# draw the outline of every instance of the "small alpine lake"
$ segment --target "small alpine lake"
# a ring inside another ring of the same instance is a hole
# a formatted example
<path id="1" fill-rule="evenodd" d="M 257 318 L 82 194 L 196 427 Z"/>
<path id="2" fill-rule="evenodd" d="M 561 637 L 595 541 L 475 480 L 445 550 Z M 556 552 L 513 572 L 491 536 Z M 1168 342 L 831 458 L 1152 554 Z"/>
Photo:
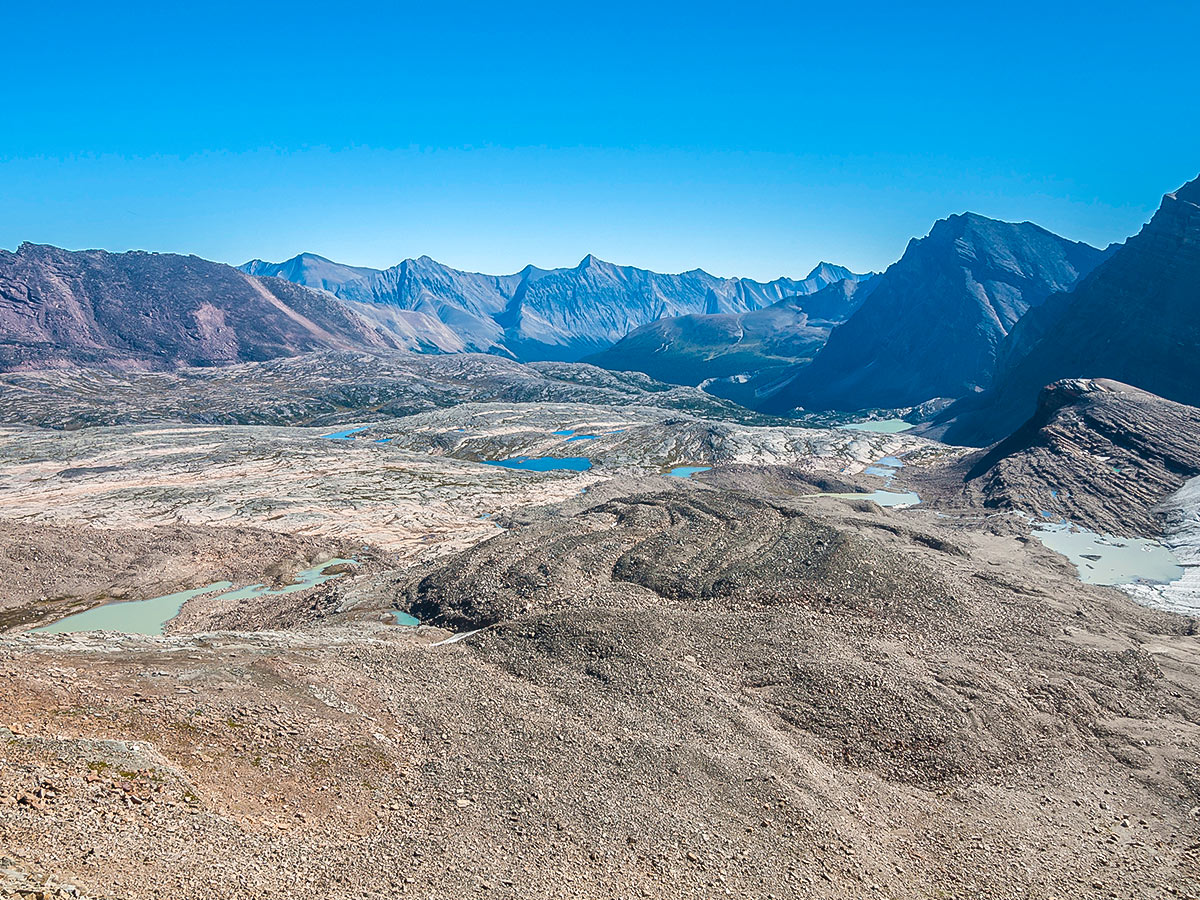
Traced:
<path id="1" fill-rule="evenodd" d="M 712 468 L 708 466 L 677 466 L 665 474 L 671 477 L 682 478 L 689 478 L 693 475 L 704 471 L 708 471 Z"/>
<path id="2" fill-rule="evenodd" d="M 894 418 L 892 419 L 875 420 L 844 424 L 837 427 L 843 430 L 849 430 L 888 434 L 902 433 L 913 428 L 912 424 L 901 419 Z"/>
<path id="3" fill-rule="evenodd" d="M 364 426 L 360 427 L 354 427 L 327 434 L 321 435 L 322 438 L 333 440 L 344 440 L 349 441 L 355 439 L 355 435 L 369 430 L 370 426 Z"/>
<path id="4" fill-rule="evenodd" d="M 139 601 L 121 601 L 109 603 L 69 616 L 51 624 L 34 629 L 37 633 L 71 633 L 95 631 L 111 631 L 131 634 L 162 635 L 167 623 L 176 617 L 187 602 L 199 597 L 215 593 L 214 601 L 233 601 L 288 594 L 318 585 L 341 576 L 343 572 L 322 574 L 328 568 L 344 564 L 353 564 L 355 560 L 335 558 L 297 572 L 292 583 L 273 588 L 261 583 L 231 590 L 233 583 L 226 581 L 215 582 L 206 586 Z"/>
<path id="5" fill-rule="evenodd" d="M 872 492 L 825 493 L 813 496 L 825 496 L 843 499 L 866 500 L 873 502 L 882 507 L 903 509 L 917 505 L 921 502 L 919 495 L 912 491 L 899 492 L 884 490 L 877 490 Z"/>
<path id="6" fill-rule="evenodd" d="M 196 597 L 218 591 L 226 591 L 233 587 L 232 582 L 222 581 L 197 588 L 139 601 L 112 602 L 69 616 L 51 624 L 34 629 L 37 633 L 70 633 L 94 631 L 112 631 L 132 634 L 161 635 L 167 622 L 176 617 L 186 602 Z"/>
<path id="7" fill-rule="evenodd" d="M 521 456 L 500 460 L 487 460 L 481 461 L 486 465 L 530 471 L 543 472 L 555 470 L 586 471 L 592 467 L 592 461 L 586 457 L 537 457 Z"/>
<path id="8" fill-rule="evenodd" d="M 1081 581 L 1090 584 L 1114 586 L 1143 583 L 1164 584 L 1183 578 L 1184 569 L 1171 551 L 1157 541 L 1139 538 L 1121 538 L 1095 533 L 1064 522 L 1037 527 L 1033 533 L 1046 547 L 1067 557 L 1075 564 Z"/>

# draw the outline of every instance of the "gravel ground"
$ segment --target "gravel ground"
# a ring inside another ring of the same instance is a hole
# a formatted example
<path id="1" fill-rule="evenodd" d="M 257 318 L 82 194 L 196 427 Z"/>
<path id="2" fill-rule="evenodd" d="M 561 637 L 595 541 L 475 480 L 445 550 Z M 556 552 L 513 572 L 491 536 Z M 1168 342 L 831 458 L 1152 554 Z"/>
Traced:
<path id="1" fill-rule="evenodd" d="M 367 572 L 333 584 L 347 597 L 318 624 L 271 632 L 180 635 L 159 639 L 106 636 L 11 636 L 0 642 L 0 707 L 9 723 L 0 745 L 0 837 L 14 866 L 36 878 L 51 874 L 99 897 L 455 896 L 544 897 L 1184 897 L 1200 893 L 1200 653 L 1188 619 L 1136 607 L 1118 592 L 1078 585 L 1067 563 L 1042 547 L 969 523 L 829 499 L 789 502 L 686 482 L 667 490 L 608 489 L 570 514 L 535 514 L 497 539 L 401 576 L 394 595 Z M 449 645 L 440 627 L 400 628 L 371 621 L 391 598 L 437 622 L 483 629 Z"/>
<path id="2" fill-rule="evenodd" d="M 513 390 L 541 390 L 543 375 L 518 371 L 502 386 L 506 399 L 443 410 L 377 426 L 398 445 L 324 441 L 293 427 L 118 426 L 67 433 L 14 428 L 1 433 L 0 546 L 0 897 L 184 898 L 409 897 L 432 898 L 1200 898 L 1200 622 L 1139 605 L 1116 589 L 1081 585 L 1071 564 L 1030 537 L 1023 496 L 1072 477 L 1068 510 L 1103 521 L 1126 505 L 1133 522 L 1156 523 L 1154 508 L 1186 473 L 1162 461 L 1197 444 L 1182 425 L 1166 440 L 1137 430 L 1117 390 L 1077 415 L 1069 408 L 964 481 L 981 459 L 917 438 L 722 424 L 639 406 L 646 389 L 604 376 L 603 390 L 630 392 L 628 406 L 513 404 Z M 357 560 L 321 587 L 234 606 L 203 597 L 190 602 L 162 637 L 30 634 L 28 625 L 107 599 L 151 596 L 212 581 L 276 582 L 333 555 Z M 507 472 L 470 461 L 478 454 L 544 452 L 553 431 L 603 426 L 613 433 L 582 443 L 608 466 L 588 474 Z M 1103 440 L 1147 471 L 1135 490 L 1084 492 Z M 816 494 L 876 490 L 919 490 L 926 503 L 903 511 Z M 174 390 L 193 420 L 209 402 L 197 386 L 164 388 L 152 417 L 168 416 Z M 481 400 L 470 367 L 495 367 L 471 358 L 444 373 L 445 390 Z M 349 359 L 350 384 L 331 378 L 314 410 L 363 387 L 364 361 Z M 905 461 L 889 481 L 864 469 L 884 453 Z M 662 465 L 713 463 L 690 480 L 662 477 Z M 305 373 L 285 368 L 270 376 L 301 391 Z M 277 416 L 270 378 L 252 401 Z M 393 614 L 412 611 L 426 624 L 397 626 Z"/>

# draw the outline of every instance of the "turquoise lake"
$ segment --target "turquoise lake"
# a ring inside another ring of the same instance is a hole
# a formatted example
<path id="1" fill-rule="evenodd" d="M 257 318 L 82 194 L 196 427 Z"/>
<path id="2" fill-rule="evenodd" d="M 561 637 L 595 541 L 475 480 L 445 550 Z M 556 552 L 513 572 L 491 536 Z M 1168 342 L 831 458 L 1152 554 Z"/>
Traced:
<path id="1" fill-rule="evenodd" d="M 884 490 L 878 490 L 873 492 L 849 493 L 830 493 L 815 495 L 833 497 L 845 499 L 858 499 L 871 501 L 882 507 L 905 508 L 917 505 L 921 502 L 918 494 L 912 491 L 902 492 L 896 492 Z"/>
<path id="2" fill-rule="evenodd" d="M 115 602 L 96 607 L 33 630 L 42 633 L 70 633 L 92 631 L 114 631 L 133 634 L 162 635 L 165 624 L 177 615 L 188 600 L 216 591 L 224 591 L 233 587 L 231 582 L 217 582 L 206 586 L 140 601 Z"/>
<path id="3" fill-rule="evenodd" d="M 542 472 L 556 470 L 586 471 L 590 469 L 592 465 L 591 459 L 584 457 L 531 457 L 523 456 L 503 460 L 483 461 L 484 464 L 508 468 Z"/>
<path id="4" fill-rule="evenodd" d="M 352 428 L 327 434 L 320 436 L 326 439 L 337 440 L 353 440 L 355 435 L 369 430 L 369 426 Z"/>

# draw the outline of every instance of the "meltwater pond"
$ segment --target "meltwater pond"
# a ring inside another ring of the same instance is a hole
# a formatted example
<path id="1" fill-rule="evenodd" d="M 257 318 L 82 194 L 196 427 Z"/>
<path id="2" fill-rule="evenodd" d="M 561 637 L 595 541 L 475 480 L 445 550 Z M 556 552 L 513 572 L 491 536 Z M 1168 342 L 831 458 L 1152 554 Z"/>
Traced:
<path id="1" fill-rule="evenodd" d="M 354 562 L 352 560 L 335 558 L 298 572 L 293 583 L 274 588 L 259 584 L 233 590 L 231 582 L 223 581 L 198 588 L 140 601 L 114 602 L 75 614 L 51 624 L 33 630 L 42 633 L 69 633 L 93 631 L 111 631 L 134 634 L 162 635 L 166 624 L 177 616 L 185 603 L 194 598 L 218 592 L 217 601 L 251 599 L 261 596 L 286 594 L 312 587 L 338 577 L 343 573 L 321 574 L 327 567 Z"/>
<path id="2" fill-rule="evenodd" d="M 226 591 L 232 587 L 232 583 L 226 581 L 145 600 L 108 603 L 67 617 L 51 624 L 33 630 L 42 633 L 68 633 L 92 631 L 114 631 L 134 634 L 161 635 L 166 623 L 177 615 L 188 600 L 216 591 Z"/>
<path id="3" fill-rule="evenodd" d="M 588 471 L 592 464 L 590 459 L 586 457 L 534 457 L 523 456 L 500 460 L 485 460 L 483 464 L 510 468 L 541 472 L 555 470 Z"/>
<path id="4" fill-rule="evenodd" d="M 816 496 L 826 496 L 844 499 L 869 500 L 882 507 L 905 508 L 917 505 L 921 502 L 918 493 L 911 491 L 899 492 L 883 490 L 877 490 L 873 492 L 835 493 L 820 494 Z"/>
<path id="5" fill-rule="evenodd" d="M 326 568 L 344 564 L 354 564 L 354 560 L 335 558 L 296 573 L 295 580 L 291 583 L 273 589 L 263 584 L 252 585 L 220 595 L 217 600 L 238 600 L 251 599 L 261 596 L 270 596 L 287 594 L 325 583 L 345 573 L 321 574 Z"/>
<path id="6" fill-rule="evenodd" d="M 326 439 L 339 440 L 355 440 L 354 435 L 364 432 L 369 430 L 370 426 L 364 426 L 346 429 L 320 436 Z"/>
<path id="7" fill-rule="evenodd" d="M 691 476 L 700 472 L 708 471 L 712 468 L 708 466 L 678 466 L 666 473 L 668 476 L 680 478 L 690 478 Z"/>
<path id="8" fill-rule="evenodd" d="M 901 419 L 886 419 L 845 424 L 837 427 L 846 430 L 850 430 L 879 433 L 892 434 L 904 432 L 914 428 L 912 424 Z"/>
<path id="9" fill-rule="evenodd" d="M 1034 533 L 1045 546 L 1069 558 L 1076 566 L 1081 581 L 1091 584 L 1115 586 L 1142 583 L 1163 584 L 1179 580 L 1185 571 L 1170 550 L 1153 540 L 1134 538 L 1117 538 L 1088 531 L 1066 523 L 1038 527 Z"/>

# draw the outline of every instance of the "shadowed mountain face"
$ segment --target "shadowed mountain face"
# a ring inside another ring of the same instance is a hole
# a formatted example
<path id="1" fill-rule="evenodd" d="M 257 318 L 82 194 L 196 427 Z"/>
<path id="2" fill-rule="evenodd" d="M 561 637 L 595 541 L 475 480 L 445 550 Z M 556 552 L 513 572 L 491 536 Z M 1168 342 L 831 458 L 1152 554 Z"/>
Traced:
<path id="1" fill-rule="evenodd" d="M 25 243 L 14 253 L 0 250 L 0 367 L 7 369 L 84 364 L 96 364 L 131 369 L 160 369 L 186 365 L 216 365 L 273 358 L 322 349 L 392 349 L 413 346 L 395 335 L 384 333 L 334 297 L 276 279 L 262 281 L 230 267 L 193 257 L 137 252 L 114 254 L 101 251 L 71 251 Z"/>
<path id="2" fill-rule="evenodd" d="M 911 241 L 902 259 L 881 275 L 870 297 L 845 324 L 835 329 L 815 360 L 769 401 L 770 408 L 849 409 L 909 407 L 937 397 L 958 397 L 987 384 L 999 346 L 1018 319 L 1053 292 L 1069 289 L 1104 257 L 1102 252 L 1086 244 L 1068 241 L 1030 223 L 1005 223 L 966 213 L 937 222 L 927 237 Z"/>
<path id="3" fill-rule="evenodd" d="M 642 371 L 659 380 L 695 386 L 706 380 L 750 373 L 763 378 L 809 358 L 823 346 L 833 327 L 847 319 L 861 304 L 875 282 L 871 279 L 859 280 L 862 276 L 850 276 L 807 296 L 790 297 L 764 308 L 741 314 L 693 315 L 660 319 L 634 330 L 615 345 L 587 359 L 591 363 L 612 370 Z"/>
<path id="4" fill-rule="evenodd" d="M 1111 378 L 1182 403 L 1200 405 L 1200 369 L 1196 355 L 1200 340 L 1200 182 L 1200 178 L 1167 196 L 1151 221 L 1068 294 L 1055 295 L 1019 323 L 1002 349 L 992 391 L 980 397 L 963 400 L 947 412 L 943 438 L 954 443 L 987 444 L 1001 438 L 1033 413 L 1040 387 L 1062 378 Z"/>
<path id="5" fill-rule="evenodd" d="M 698 269 L 673 276 L 604 262 L 590 255 L 574 268 L 544 270 L 530 266 L 513 275 L 495 276 L 455 270 L 424 256 L 381 271 L 343 266 L 312 254 L 303 254 L 281 264 L 251 261 L 240 268 L 254 275 L 278 277 L 331 292 L 338 297 L 377 307 L 369 316 L 386 315 L 388 310 L 410 310 L 428 315 L 458 336 L 466 350 L 504 354 L 523 360 L 575 360 L 608 347 L 636 328 L 660 318 L 692 314 L 734 314 L 760 309 L 787 297 L 811 294 L 844 277 L 858 277 L 843 268 L 822 262 L 806 280 L 782 279 L 762 284 L 748 279 L 717 278 Z"/>

